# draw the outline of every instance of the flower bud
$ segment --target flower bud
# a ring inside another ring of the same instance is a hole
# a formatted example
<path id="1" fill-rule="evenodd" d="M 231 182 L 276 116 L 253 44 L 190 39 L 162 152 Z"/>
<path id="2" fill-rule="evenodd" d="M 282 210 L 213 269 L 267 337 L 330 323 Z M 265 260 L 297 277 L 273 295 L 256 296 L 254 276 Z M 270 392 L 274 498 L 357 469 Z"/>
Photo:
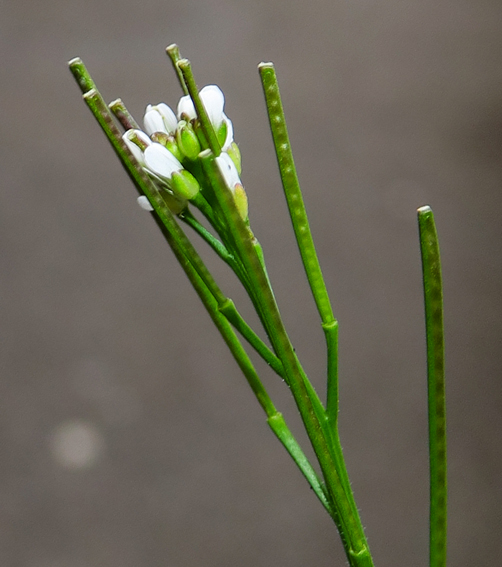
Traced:
<path id="1" fill-rule="evenodd" d="M 185 209 L 187 205 L 187 200 L 185 199 L 179 198 L 172 194 L 164 190 L 161 190 L 162 197 L 165 202 L 173 213 L 177 215 L 181 213 Z M 154 209 L 146 196 L 143 195 L 137 198 L 137 202 L 141 209 L 150 212 L 152 212 Z"/>
<path id="2" fill-rule="evenodd" d="M 200 189 L 200 185 L 192 174 L 186 170 L 184 170 L 173 172 L 170 184 L 174 194 L 185 199 L 193 199 L 198 193 Z"/>
<path id="3" fill-rule="evenodd" d="M 152 143 L 145 151 L 144 155 L 145 163 L 145 168 L 154 176 L 165 183 L 172 191 L 174 195 L 183 199 L 190 199 L 196 196 L 200 189 L 199 183 L 197 181 L 165 147 L 158 143 Z"/>
<path id="4" fill-rule="evenodd" d="M 200 152 L 201 148 L 198 138 L 192 126 L 183 120 L 179 122 L 176 132 L 176 140 L 180 151 L 190 160 L 195 160 Z"/>
<path id="5" fill-rule="evenodd" d="M 148 104 L 144 119 L 145 130 L 150 136 L 156 132 L 162 132 L 166 134 L 174 134 L 177 126 L 177 121 L 176 116 L 170 107 L 164 103 L 153 106 Z"/>
<path id="6" fill-rule="evenodd" d="M 193 125 L 194 131 L 196 134 L 200 144 L 202 150 L 203 149 L 208 149 L 209 146 L 207 140 L 203 131 L 198 121 L 194 121 Z"/>

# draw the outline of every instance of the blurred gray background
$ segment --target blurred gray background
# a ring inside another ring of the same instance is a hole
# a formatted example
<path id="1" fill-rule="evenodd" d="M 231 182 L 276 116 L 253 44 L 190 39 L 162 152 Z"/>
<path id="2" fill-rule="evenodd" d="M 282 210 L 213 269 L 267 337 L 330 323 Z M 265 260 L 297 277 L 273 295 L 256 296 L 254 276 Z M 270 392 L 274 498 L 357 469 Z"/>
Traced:
<path id="1" fill-rule="evenodd" d="M 174 41 L 192 61 L 199 85 L 217 83 L 223 89 L 243 157 L 252 226 L 264 247 L 279 303 L 298 352 L 320 392 L 324 394 L 324 356 L 322 336 L 296 252 L 279 182 L 256 64 L 272 59 L 277 66 L 293 147 L 318 250 L 341 329 L 341 433 L 355 492 L 377 567 L 420 567 L 427 564 L 427 481 L 425 355 L 416 208 L 427 203 L 434 207 L 444 262 L 447 347 L 450 496 L 450 566 L 497 566 L 502 552 L 501 354 L 502 6 L 498 0 L 271 1 L 45 1 L 2 0 L 0 8 L 2 131 L 1 157 L 0 252 L 1 375 L 0 388 L 0 564 L 9 567 L 60 567 L 329 566 L 346 564 L 339 539 L 329 519 L 267 427 L 259 407 L 152 220 L 136 204 L 134 190 L 82 100 L 65 62 L 81 55 L 108 101 L 120 96 L 140 120 L 147 102 L 176 104 L 181 93 L 163 48 Z M 298 431 L 294 410 L 284 385 L 259 364 L 278 406 Z M 250 312 L 234 280 L 201 246 L 224 289 Z"/>

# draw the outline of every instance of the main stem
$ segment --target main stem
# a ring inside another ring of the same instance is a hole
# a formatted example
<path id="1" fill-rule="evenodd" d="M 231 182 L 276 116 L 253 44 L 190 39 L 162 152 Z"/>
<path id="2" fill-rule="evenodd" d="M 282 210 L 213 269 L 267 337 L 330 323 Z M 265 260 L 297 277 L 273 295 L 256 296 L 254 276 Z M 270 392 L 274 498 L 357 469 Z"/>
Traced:
<path id="1" fill-rule="evenodd" d="M 255 291 L 255 295 L 263 314 L 265 327 L 275 352 L 283 364 L 287 382 L 291 390 L 320 466 L 327 486 L 329 496 L 335 511 L 334 517 L 337 522 L 350 565 L 354 567 L 369 567 L 373 564 L 362 526 L 356 510 L 352 505 L 344 490 L 344 484 L 331 454 L 330 447 L 309 395 L 305 384 L 302 370 L 286 331 L 273 293 L 270 287 L 268 279 L 253 242 L 254 238 L 248 227 L 236 210 L 231 191 L 227 186 L 212 153 L 208 150 L 200 155 L 207 173 L 213 178 L 214 185 L 218 187 L 217 198 L 228 222 L 233 242 L 247 272 L 251 286 Z"/>

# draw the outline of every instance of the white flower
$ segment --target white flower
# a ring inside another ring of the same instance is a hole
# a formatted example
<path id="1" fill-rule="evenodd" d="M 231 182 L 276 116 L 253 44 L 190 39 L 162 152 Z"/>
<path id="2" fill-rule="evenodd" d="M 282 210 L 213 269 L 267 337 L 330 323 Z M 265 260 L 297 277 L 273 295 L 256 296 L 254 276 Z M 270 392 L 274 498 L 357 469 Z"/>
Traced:
<path id="1" fill-rule="evenodd" d="M 143 131 L 130 129 L 123 136 L 123 140 L 143 169 L 156 182 L 163 188 L 167 187 L 170 191 L 170 198 L 167 194 L 164 199 L 172 199 L 168 205 L 177 215 L 184 209 L 187 200 L 194 199 L 200 191 L 200 186 L 197 180 L 189 171 L 184 169 L 180 161 L 163 145 L 157 142 L 153 142 Z M 147 210 L 150 205 L 144 198 L 138 200 L 139 205 Z"/>
<path id="2" fill-rule="evenodd" d="M 162 145 L 154 142 L 147 147 L 144 152 L 144 167 L 158 177 L 166 181 L 170 180 L 174 172 L 178 172 L 183 170 L 183 166 L 173 154 Z"/>
<path id="3" fill-rule="evenodd" d="M 199 93 L 211 123 L 217 134 L 225 123 L 226 127 L 226 135 L 225 140 L 222 146 L 223 151 L 227 150 L 233 142 L 233 124 L 223 111 L 225 101 L 223 93 L 217 85 L 206 85 Z M 187 116 L 189 120 L 195 119 L 197 115 L 191 98 L 188 95 L 181 98 L 178 104 L 177 111 L 178 120 L 181 120 L 183 116 Z"/>
<path id="4" fill-rule="evenodd" d="M 157 105 L 148 105 L 146 111 L 143 122 L 144 122 L 145 131 L 150 135 L 154 134 L 156 132 L 162 132 L 169 135 L 173 135 L 175 133 L 177 126 L 177 121 L 176 116 L 170 107 L 164 103 L 160 103 Z"/>
<path id="5" fill-rule="evenodd" d="M 182 170 L 184 168 L 177 158 L 162 145 L 156 142 L 152 142 L 148 136 L 140 130 L 131 130 L 126 131 L 122 138 L 141 166 L 157 180 L 168 181 L 171 179 L 173 172 Z"/>

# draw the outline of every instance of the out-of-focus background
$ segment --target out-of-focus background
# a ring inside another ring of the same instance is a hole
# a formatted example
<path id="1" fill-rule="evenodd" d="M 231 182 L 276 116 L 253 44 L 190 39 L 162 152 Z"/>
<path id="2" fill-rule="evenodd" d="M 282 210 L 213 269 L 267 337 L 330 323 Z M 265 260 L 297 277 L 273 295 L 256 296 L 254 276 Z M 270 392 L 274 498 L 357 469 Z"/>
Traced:
<path id="1" fill-rule="evenodd" d="M 114 2 L 107 0 L 33 2 L 6 0 L 0 7 L 2 131 L 0 213 L 0 564 L 11 567 L 189 567 L 278 565 L 292 567 L 345 565 L 343 552 L 334 527 L 266 425 L 260 409 L 152 220 L 136 206 L 135 192 L 82 100 L 65 62 L 81 55 L 108 101 L 120 96 L 140 120 L 146 104 L 164 101 L 175 106 L 181 92 L 163 48 L 174 41 L 192 61 L 199 85 L 217 83 L 223 89 L 243 157 L 252 226 L 264 247 L 279 302 L 299 354 L 322 393 L 325 363 L 322 336 L 298 259 L 281 192 L 256 65 L 271 59 L 277 66 L 293 147 L 322 266 L 341 327 L 341 433 L 355 492 L 377 567 L 420 567 L 427 564 L 427 435 L 423 320 L 416 208 L 427 203 L 436 211 L 444 265 L 447 348 L 450 499 L 450 566 L 499 565 L 502 548 L 501 359 L 502 6 L 498 0 L 306 1 L 153 0 Z M 259 365 L 278 404 L 298 431 L 294 410 L 284 385 Z M 243 300 L 234 279 L 204 252 L 228 295 Z"/>

